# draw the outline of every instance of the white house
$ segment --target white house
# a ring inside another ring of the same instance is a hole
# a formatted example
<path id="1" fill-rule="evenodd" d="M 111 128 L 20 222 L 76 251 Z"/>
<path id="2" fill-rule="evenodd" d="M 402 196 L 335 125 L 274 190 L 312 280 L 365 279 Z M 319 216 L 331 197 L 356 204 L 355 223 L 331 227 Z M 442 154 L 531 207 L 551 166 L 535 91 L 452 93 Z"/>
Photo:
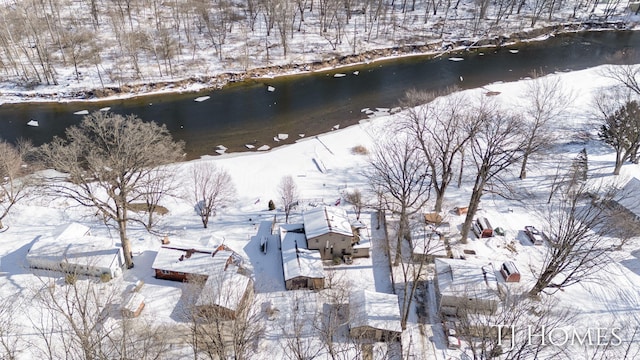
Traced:
<path id="1" fill-rule="evenodd" d="M 349 330 L 352 337 L 361 339 L 364 338 L 376 341 L 386 341 L 398 339 L 402 333 L 401 320 L 398 299 L 397 295 L 382 293 L 362 289 L 351 292 L 349 298 Z"/>
<path id="2" fill-rule="evenodd" d="M 485 263 L 469 260 L 446 259 L 436 258 L 435 263 L 436 274 L 435 279 L 436 293 L 439 307 L 442 312 L 448 315 L 456 315 L 463 311 L 495 313 L 501 300 L 501 289 L 496 275 L 496 271 L 491 263 Z"/>
<path id="3" fill-rule="evenodd" d="M 304 288 L 315 289 L 320 289 L 324 288 L 324 271 L 321 257 L 318 251 L 308 249 L 303 224 L 282 224 L 280 227 L 280 236 L 285 286 L 287 290 L 291 290 Z"/>
<path id="4" fill-rule="evenodd" d="M 50 234 L 37 239 L 33 243 L 26 256 L 27 265 L 32 268 L 44 269 L 91 276 L 102 276 L 107 275 L 111 278 L 121 275 L 124 262 L 123 250 L 111 238 L 91 236 L 89 227 L 76 223 L 71 223 L 57 228 Z"/>

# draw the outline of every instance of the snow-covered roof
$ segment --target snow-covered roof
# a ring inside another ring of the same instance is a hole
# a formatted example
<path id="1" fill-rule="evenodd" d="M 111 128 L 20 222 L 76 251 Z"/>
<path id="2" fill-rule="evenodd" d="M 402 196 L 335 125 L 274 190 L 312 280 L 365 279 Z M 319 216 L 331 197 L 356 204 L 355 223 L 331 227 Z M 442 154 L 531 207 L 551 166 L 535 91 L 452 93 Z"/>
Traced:
<path id="1" fill-rule="evenodd" d="M 90 228 L 77 223 L 72 223 L 57 228 L 50 234 L 38 239 L 34 242 L 26 256 L 26 258 L 30 265 L 34 267 L 44 267 L 43 262 L 52 263 L 64 263 L 82 266 L 88 266 L 96 268 L 108 269 L 119 265 L 117 259 L 120 255 L 121 249 L 112 239 L 104 237 L 99 237 L 88 235 Z"/>
<path id="2" fill-rule="evenodd" d="M 237 268 L 233 265 L 226 271 L 217 273 L 209 276 L 197 301 L 196 306 L 216 305 L 233 311 L 237 310 L 250 282 L 249 277 L 239 273 Z"/>
<path id="3" fill-rule="evenodd" d="M 284 224 L 280 226 L 280 237 L 284 275 L 285 281 L 291 279 L 298 277 L 317 278 L 324 278 L 324 271 L 321 257 L 319 252 L 315 250 L 308 250 L 307 243 L 302 224 Z"/>
<path id="4" fill-rule="evenodd" d="M 435 261 L 436 276 L 437 278 L 439 291 L 442 296 L 461 297 L 467 297 L 472 296 L 479 300 L 500 301 L 498 289 L 497 278 L 493 266 L 489 263 L 481 263 L 471 260 L 444 259 L 438 258 Z"/>
<path id="5" fill-rule="evenodd" d="M 633 177 L 622 187 L 619 193 L 616 200 L 618 204 L 619 204 L 640 218 L 640 179 Z"/>
<path id="6" fill-rule="evenodd" d="M 413 247 L 413 254 L 437 256 L 446 256 L 447 252 L 444 243 L 440 238 L 440 234 L 435 227 L 429 225 L 415 229 L 411 232 L 411 240 Z"/>
<path id="7" fill-rule="evenodd" d="M 345 210 L 338 207 L 333 207 L 323 206 L 307 211 L 303 214 L 303 219 L 305 231 L 307 238 L 310 239 L 329 233 L 336 233 L 348 236 L 353 236 L 352 228 Z"/>
<path id="8" fill-rule="evenodd" d="M 162 270 L 195 275 L 208 275 L 224 270 L 229 263 L 241 263 L 242 261 L 239 255 L 222 245 L 216 248 L 204 248 L 192 247 L 170 244 L 160 248 L 153 263 L 152 268 L 156 270 Z"/>
<path id="9" fill-rule="evenodd" d="M 397 295 L 375 292 L 361 289 L 350 292 L 349 303 L 349 319 L 351 328 L 362 327 L 369 327 L 377 329 L 402 333 L 400 312 Z"/>

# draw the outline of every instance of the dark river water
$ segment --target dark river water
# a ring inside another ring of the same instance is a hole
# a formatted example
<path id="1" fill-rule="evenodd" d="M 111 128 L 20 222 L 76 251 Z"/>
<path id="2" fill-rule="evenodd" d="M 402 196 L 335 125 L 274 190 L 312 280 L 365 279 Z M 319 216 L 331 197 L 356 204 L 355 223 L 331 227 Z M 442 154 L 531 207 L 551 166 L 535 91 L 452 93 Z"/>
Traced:
<path id="1" fill-rule="evenodd" d="M 13 142 L 20 137 L 30 139 L 37 145 L 48 141 L 55 135 L 63 135 L 65 128 L 79 122 L 83 116 L 73 113 L 82 110 L 94 111 L 107 106 L 117 113 L 137 115 L 145 121 L 155 121 L 166 125 L 176 139 L 185 140 L 188 156 L 192 158 L 207 154 L 215 154 L 216 145 L 223 145 L 231 151 L 247 151 L 245 144 L 276 146 L 285 142 L 276 143 L 273 138 L 279 133 L 290 134 L 288 142 L 295 140 L 301 132 L 308 136 L 329 131 L 335 124 L 343 127 L 356 123 L 366 115 L 361 112 L 362 108 L 395 107 L 408 89 L 439 90 L 453 85 L 463 88 L 479 87 L 492 82 L 516 80 L 528 76 L 534 69 L 546 73 L 581 69 L 608 63 L 640 63 L 640 32 L 626 31 L 606 31 L 558 35 L 544 41 L 501 48 L 451 53 L 435 58 L 424 56 L 408 57 L 325 72 L 247 81 L 232 84 L 220 90 L 183 94 L 166 94 L 95 103 L 82 102 L 5 104 L 0 107 L 0 137 Z M 30 119 L 38 120 L 39 127 L 27 126 Z M 194 99 L 201 96 L 211 96 L 205 101 L 195 103 Z M 450 61 L 449 57 L 461 57 L 464 61 Z M 337 73 L 347 74 L 342 77 L 333 77 Z M 276 91 L 268 91 L 268 86 L 274 87 Z"/>

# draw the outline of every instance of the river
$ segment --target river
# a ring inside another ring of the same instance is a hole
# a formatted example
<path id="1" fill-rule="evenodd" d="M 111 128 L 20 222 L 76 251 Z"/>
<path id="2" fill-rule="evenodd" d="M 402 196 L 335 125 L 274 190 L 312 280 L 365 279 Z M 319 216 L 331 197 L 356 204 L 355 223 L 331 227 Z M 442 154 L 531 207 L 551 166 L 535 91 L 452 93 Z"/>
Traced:
<path id="1" fill-rule="evenodd" d="M 188 157 L 193 158 L 208 154 L 215 154 L 216 146 L 223 145 L 230 151 L 247 151 L 245 144 L 274 146 L 299 139 L 299 133 L 309 136 L 329 131 L 336 125 L 343 127 L 354 124 L 367 116 L 360 110 L 367 108 L 388 108 L 397 106 L 408 89 L 437 90 L 452 86 L 472 88 L 499 81 L 513 81 L 527 76 L 535 69 L 544 73 L 577 70 L 608 63 L 639 63 L 640 31 L 600 31 L 557 35 L 547 40 L 491 49 L 453 52 L 438 56 L 412 56 L 365 64 L 330 71 L 245 81 L 230 84 L 222 89 L 192 93 L 152 95 L 121 100 L 90 102 L 3 104 L 0 108 L 0 137 L 10 141 L 20 138 L 30 139 L 37 145 L 50 141 L 54 135 L 62 135 L 68 126 L 79 123 L 83 116 L 73 114 L 82 110 L 94 111 L 106 107 L 117 113 L 137 115 L 145 121 L 155 121 L 166 125 L 176 139 L 185 140 Z M 290 134 L 286 141 L 277 142 L 272 138 L 280 133 Z M 30 119 L 38 120 L 39 127 L 27 126 Z M 209 95 L 209 100 L 197 102 L 193 99 Z M 462 61 L 452 61 L 451 58 L 462 58 Z"/>

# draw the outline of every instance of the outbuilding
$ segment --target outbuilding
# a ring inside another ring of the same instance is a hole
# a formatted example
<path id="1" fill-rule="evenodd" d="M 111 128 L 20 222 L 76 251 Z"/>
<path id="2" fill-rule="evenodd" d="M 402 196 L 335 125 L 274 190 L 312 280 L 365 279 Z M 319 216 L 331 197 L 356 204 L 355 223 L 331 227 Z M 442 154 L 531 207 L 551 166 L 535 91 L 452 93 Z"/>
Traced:
<path id="1" fill-rule="evenodd" d="M 501 289 L 496 277 L 495 269 L 491 263 L 482 263 L 470 260 L 446 259 L 436 258 L 435 267 L 436 272 L 434 281 L 438 305 L 442 313 L 446 315 L 458 315 L 465 312 L 482 312 L 495 313 L 499 304 L 502 300 L 501 295 Z"/>
<path id="2" fill-rule="evenodd" d="M 324 271 L 321 257 L 318 251 L 308 249 L 303 224 L 281 224 L 279 233 L 280 237 L 285 287 L 288 290 L 305 289 L 303 288 L 319 290 L 324 288 Z"/>
<path id="3" fill-rule="evenodd" d="M 226 271 L 214 273 L 209 275 L 199 296 L 196 302 L 197 311 L 203 314 L 212 313 L 217 317 L 229 320 L 235 319 L 247 308 L 247 304 L 253 296 L 253 283 L 251 279 L 240 271 L 232 264 Z"/>
<path id="4" fill-rule="evenodd" d="M 351 292 L 349 298 L 349 331 L 352 338 L 376 341 L 393 341 L 399 339 L 402 331 L 400 311 L 399 309 L 398 296 L 393 294 L 389 294 L 360 289 Z"/>

